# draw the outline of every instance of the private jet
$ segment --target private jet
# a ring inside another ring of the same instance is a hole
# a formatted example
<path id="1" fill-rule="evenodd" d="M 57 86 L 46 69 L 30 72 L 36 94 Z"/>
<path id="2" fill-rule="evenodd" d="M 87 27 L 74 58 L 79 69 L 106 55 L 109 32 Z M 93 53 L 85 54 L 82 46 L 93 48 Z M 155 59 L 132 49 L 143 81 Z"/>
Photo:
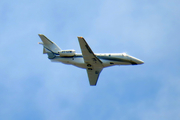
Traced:
<path id="1" fill-rule="evenodd" d="M 86 69 L 88 76 L 90 85 L 92 86 L 96 86 L 98 79 L 98 78 L 100 74 L 103 69 L 104 68 L 116 65 L 139 65 L 145 63 L 141 60 L 136 58 L 129 55 L 125 53 L 111 53 L 95 54 L 89 46 L 85 39 L 82 37 L 78 37 L 78 39 L 82 53 L 76 53 L 75 50 L 61 50 L 53 41 L 49 40 L 46 36 L 42 34 L 38 34 L 42 42 L 39 42 L 39 44 L 43 45 L 43 54 L 47 54 L 49 59 L 53 62 L 60 62 L 65 64 L 69 64 L 82 68 Z"/>

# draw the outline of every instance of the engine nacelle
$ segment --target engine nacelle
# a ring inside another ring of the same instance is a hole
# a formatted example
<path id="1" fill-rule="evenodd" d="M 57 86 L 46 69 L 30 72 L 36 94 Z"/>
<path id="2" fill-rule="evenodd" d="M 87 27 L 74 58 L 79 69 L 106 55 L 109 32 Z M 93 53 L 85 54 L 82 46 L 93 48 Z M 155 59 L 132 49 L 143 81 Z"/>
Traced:
<path id="1" fill-rule="evenodd" d="M 63 50 L 59 52 L 60 56 L 63 57 L 67 57 L 65 56 L 70 57 L 71 57 L 75 55 L 75 50 Z"/>

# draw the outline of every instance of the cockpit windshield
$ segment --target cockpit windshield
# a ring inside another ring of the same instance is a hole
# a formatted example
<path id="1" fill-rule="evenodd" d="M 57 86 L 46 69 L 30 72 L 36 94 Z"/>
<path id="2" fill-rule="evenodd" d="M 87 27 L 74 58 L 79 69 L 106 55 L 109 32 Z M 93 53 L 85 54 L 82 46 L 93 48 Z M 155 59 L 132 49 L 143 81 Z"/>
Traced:
<path id="1" fill-rule="evenodd" d="M 122 53 L 123 56 L 127 56 L 127 54 L 126 53 Z"/>

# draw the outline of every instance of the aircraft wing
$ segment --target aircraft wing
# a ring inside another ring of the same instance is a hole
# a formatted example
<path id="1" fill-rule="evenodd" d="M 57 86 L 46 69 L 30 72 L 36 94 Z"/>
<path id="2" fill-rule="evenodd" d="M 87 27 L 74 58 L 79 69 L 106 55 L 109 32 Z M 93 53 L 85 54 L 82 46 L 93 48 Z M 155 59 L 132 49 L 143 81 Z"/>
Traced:
<path id="1" fill-rule="evenodd" d="M 85 64 L 86 62 L 87 68 L 87 72 L 89 80 L 90 85 L 96 85 L 99 75 L 103 68 L 102 61 L 98 59 L 89 46 L 83 37 L 78 37 L 79 42 L 83 57 Z"/>
<path id="2" fill-rule="evenodd" d="M 90 85 L 93 86 L 94 85 L 95 86 L 97 84 L 98 78 L 100 74 L 100 72 L 101 72 L 103 68 L 95 68 L 95 67 L 91 70 L 90 71 L 88 67 L 87 70 L 86 68 L 88 76 Z"/>
<path id="3" fill-rule="evenodd" d="M 83 55 L 84 61 L 86 64 L 96 65 L 97 66 L 102 67 L 102 61 L 97 58 L 96 55 L 95 56 L 93 52 L 83 37 L 78 37 L 79 42 L 81 49 Z"/>

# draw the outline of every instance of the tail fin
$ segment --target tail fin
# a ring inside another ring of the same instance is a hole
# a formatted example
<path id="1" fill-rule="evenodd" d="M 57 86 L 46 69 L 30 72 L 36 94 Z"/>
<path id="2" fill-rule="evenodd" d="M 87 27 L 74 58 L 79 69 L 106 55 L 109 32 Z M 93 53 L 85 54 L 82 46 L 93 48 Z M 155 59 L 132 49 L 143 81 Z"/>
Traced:
<path id="1" fill-rule="evenodd" d="M 58 54 L 58 52 L 62 51 L 61 50 L 55 43 L 48 39 L 45 35 L 41 34 L 38 34 L 42 41 L 43 42 L 38 44 L 42 44 L 44 48 L 43 49 L 43 54 L 49 53 L 53 53 Z"/>

